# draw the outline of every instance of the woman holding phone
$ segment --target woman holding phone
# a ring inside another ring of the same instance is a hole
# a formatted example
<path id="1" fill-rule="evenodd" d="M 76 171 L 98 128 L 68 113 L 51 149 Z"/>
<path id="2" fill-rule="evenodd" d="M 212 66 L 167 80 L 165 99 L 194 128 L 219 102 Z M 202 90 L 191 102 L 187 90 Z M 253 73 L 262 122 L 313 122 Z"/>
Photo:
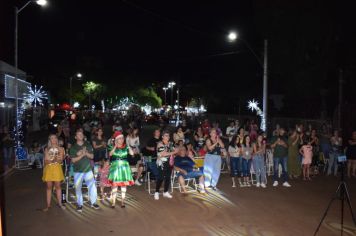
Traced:
<path id="1" fill-rule="evenodd" d="M 65 209 L 65 206 L 61 202 L 61 183 L 64 179 L 63 171 L 61 164 L 64 158 L 65 153 L 64 148 L 59 146 L 58 138 L 55 134 L 51 134 L 48 139 L 48 144 L 45 150 L 44 167 L 42 181 L 46 182 L 47 188 L 46 192 L 47 194 L 47 207 L 42 210 L 47 212 L 51 206 L 51 201 L 53 185 L 54 185 L 56 190 L 57 204 L 60 208 Z"/>

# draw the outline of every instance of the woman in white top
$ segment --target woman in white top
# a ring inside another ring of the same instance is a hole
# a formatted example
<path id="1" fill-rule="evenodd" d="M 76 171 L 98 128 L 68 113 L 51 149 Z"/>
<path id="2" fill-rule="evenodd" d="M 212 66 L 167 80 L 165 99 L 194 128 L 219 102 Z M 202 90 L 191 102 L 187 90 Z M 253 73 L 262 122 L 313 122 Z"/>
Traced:
<path id="1" fill-rule="evenodd" d="M 139 182 L 139 178 L 141 177 L 143 170 L 143 166 L 141 158 L 140 145 L 139 133 L 139 129 L 137 128 L 130 128 L 128 134 L 126 138 L 126 145 L 128 145 L 131 149 L 133 151 L 133 155 L 129 154 L 128 157 L 128 161 L 130 166 L 136 166 L 137 170 L 137 174 L 135 182 L 135 185 L 139 186 L 143 185 Z"/>
<path id="2" fill-rule="evenodd" d="M 230 174 L 232 178 L 232 186 L 233 188 L 236 187 L 235 181 L 235 177 L 237 177 L 241 187 L 241 171 L 240 171 L 242 152 L 242 145 L 240 144 L 240 140 L 239 136 L 235 135 L 233 136 L 228 148 L 228 152 L 230 157 Z"/>
<path id="3" fill-rule="evenodd" d="M 251 187 L 249 180 L 250 171 L 252 160 L 252 155 L 253 149 L 251 143 L 250 137 L 247 134 L 244 138 L 244 141 L 242 147 L 242 169 L 244 180 L 244 185 L 248 187 Z"/>

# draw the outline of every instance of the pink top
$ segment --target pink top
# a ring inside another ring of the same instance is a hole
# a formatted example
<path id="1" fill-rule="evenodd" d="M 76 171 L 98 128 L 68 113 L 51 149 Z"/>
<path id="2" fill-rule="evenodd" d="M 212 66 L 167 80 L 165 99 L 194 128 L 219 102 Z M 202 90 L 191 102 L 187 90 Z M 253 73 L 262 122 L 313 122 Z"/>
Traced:
<path id="1" fill-rule="evenodd" d="M 308 144 L 309 145 L 303 145 L 301 149 L 302 149 L 302 151 L 304 158 L 312 158 L 313 154 L 313 150 L 312 146 Z"/>

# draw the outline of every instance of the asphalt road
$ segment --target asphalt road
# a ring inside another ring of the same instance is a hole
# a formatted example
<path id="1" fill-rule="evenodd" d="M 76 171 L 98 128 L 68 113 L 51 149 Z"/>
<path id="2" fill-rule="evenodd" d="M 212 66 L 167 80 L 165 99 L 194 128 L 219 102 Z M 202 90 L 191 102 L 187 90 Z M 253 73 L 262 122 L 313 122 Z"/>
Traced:
<path id="1" fill-rule="evenodd" d="M 87 236 L 112 235 L 253 235 L 278 235 L 283 236 L 290 235 L 297 236 L 312 235 L 317 226 L 328 203 L 335 192 L 339 182 L 336 177 L 318 176 L 311 181 L 291 180 L 292 188 L 279 187 L 273 188 L 270 177 L 267 189 L 247 188 L 232 188 L 229 174 L 222 174 L 218 187 L 220 192 L 209 191 L 207 195 L 192 193 L 187 196 L 182 196 L 176 188 L 173 194 L 173 199 L 161 199 L 157 202 L 145 190 L 144 186 L 134 186 L 128 188 L 128 196 L 126 208 L 111 209 L 108 200 L 99 201 L 100 210 L 94 210 L 85 205 L 82 213 L 76 213 L 74 205 L 67 204 L 67 210 L 62 210 L 53 206 L 47 213 L 40 211 L 45 205 L 45 184 L 41 181 L 42 169 L 21 171 L 12 171 L 3 178 L 1 183 L 3 190 L 1 197 L 5 207 L 4 212 L 6 235 L 13 236 L 33 236 L 37 235 L 60 236 L 83 235 Z M 340 200 L 335 200 L 332 205 L 318 235 L 324 236 L 331 235 L 340 235 Z M 352 224 L 349 208 L 345 203 L 344 220 L 345 235 L 356 235 L 356 226 Z M 348 188 L 353 206 L 356 208 L 356 178 L 348 180 Z M 152 130 L 147 129 L 144 136 L 149 137 Z"/>

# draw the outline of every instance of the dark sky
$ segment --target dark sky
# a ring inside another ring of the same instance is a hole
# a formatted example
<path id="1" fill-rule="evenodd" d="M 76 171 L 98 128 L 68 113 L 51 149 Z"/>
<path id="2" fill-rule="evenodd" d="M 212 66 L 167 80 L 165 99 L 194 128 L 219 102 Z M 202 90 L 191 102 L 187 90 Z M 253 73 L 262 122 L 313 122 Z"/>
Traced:
<path id="1" fill-rule="evenodd" d="M 283 25 L 283 20 L 288 18 L 289 11 L 301 18 L 302 12 L 320 12 L 321 16 L 332 9 L 330 5 L 318 6 L 324 1 L 300 1 L 306 3 L 299 6 L 286 4 L 281 1 L 159 1 L 119 0 L 115 1 L 49 0 L 48 6 L 41 8 L 35 4 L 30 4 L 19 16 L 19 67 L 32 76 L 34 81 L 45 84 L 52 79 L 65 79 L 79 70 L 90 79 L 110 83 L 114 80 L 120 83 L 121 77 L 131 77 L 139 82 L 164 84 L 172 79 L 179 80 L 183 88 L 187 87 L 186 97 L 193 93 L 198 82 L 202 88 L 221 91 L 222 102 L 226 104 L 224 91 L 231 93 L 239 93 L 244 96 L 261 98 L 262 84 L 262 69 L 256 59 L 242 41 L 233 44 L 226 42 L 226 35 L 230 29 L 238 30 L 240 35 L 258 55 L 262 57 L 263 37 L 269 37 L 275 55 L 285 49 L 277 47 L 288 42 L 288 38 L 283 39 L 284 31 L 289 32 L 292 26 Z M 2 1 L 2 31 L 0 50 L 1 59 L 13 64 L 13 4 L 9 1 Z M 271 73 L 270 92 L 280 92 L 290 85 L 280 80 L 286 80 L 285 75 L 276 67 L 276 63 L 285 59 L 273 60 L 276 56 L 271 55 Z M 353 20 L 345 17 L 341 20 L 337 19 L 344 12 L 344 8 L 336 7 L 334 16 L 316 18 L 321 21 L 320 25 L 342 25 Z M 238 54 L 219 56 L 210 56 L 238 50 Z M 17 6 L 22 6 L 27 1 L 14 1 Z M 264 21 L 278 25 L 274 27 L 263 25 Z M 319 48 L 308 41 L 310 48 Z M 279 32 L 275 31 L 279 25 L 283 26 Z M 334 47 L 344 42 L 330 44 Z M 338 62 L 332 62 L 336 69 Z M 351 58 L 346 64 L 350 66 Z M 330 21 L 324 20 L 330 17 Z M 190 86 L 194 89 L 189 91 Z M 331 37 L 334 43 L 335 38 Z"/>

